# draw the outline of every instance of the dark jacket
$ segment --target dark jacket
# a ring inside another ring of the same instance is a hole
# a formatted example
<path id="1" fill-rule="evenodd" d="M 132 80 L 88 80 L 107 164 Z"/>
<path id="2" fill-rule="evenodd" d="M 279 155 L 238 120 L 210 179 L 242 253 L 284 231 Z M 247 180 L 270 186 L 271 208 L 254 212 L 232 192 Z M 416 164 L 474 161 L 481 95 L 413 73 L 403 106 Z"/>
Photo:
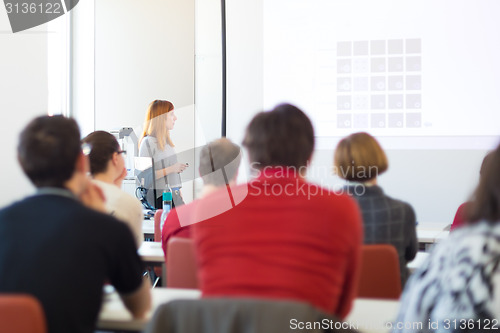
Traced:
<path id="1" fill-rule="evenodd" d="M 407 262 L 414 259 L 418 250 L 418 243 L 416 233 L 416 217 L 413 209 L 409 204 L 399 200 L 394 199 L 384 194 L 383 190 L 378 186 L 366 186 L 360 184 L 356 185 L 350 185 L 346 189 L 357 201 L 363 216 L 364 234 L 364 244 L 391 244 L 396 248 L 399 257 L 401 276 L 401 283 L 403 288 L 409 275 L 409 272 L 406 266 Z"/>

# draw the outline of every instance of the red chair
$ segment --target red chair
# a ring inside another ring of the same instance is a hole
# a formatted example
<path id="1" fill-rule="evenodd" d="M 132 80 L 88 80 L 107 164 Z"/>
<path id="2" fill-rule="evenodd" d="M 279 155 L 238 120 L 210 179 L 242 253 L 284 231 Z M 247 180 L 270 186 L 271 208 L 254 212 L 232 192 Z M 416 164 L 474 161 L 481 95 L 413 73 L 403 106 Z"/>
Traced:
<path id="1" fill-rule="evenodd" d="M 155 212 L 154 217 L 154 241 L 157 242 L 161 242 L 162 240 L 162 231 L 160 227 L 161 223 L 161 217 L 163 210 L 159 209 Z M 162 272 L 162 268 L 160 267 L 154 267 L 153 269 L 156 276 L 157 277 L 153 285 L 154 288 L 157 284 L 160 277 L 161 278 L 163 274 Z"/>
<path id="2" fill-rule="evenodd" d="M 154 241 L 157 242 L 161 242 L 162 231 L 160 227 L 161 221 L 161 216 L 163 211 L 162 209 L 158 209 L 155 213 L 154 218 Z"/>
<path id="3" fill-rule="evenodd" d="M 168 241 L 167 248 L 166 268 L 167 274 L 167 287 L 176 288 L 198 288 L 197 268 L 194 245 L 192 239 L 177 237 L 173 237 Z"/>
<path id="4" fill-rule="evenodd" d="M 399 299 L 402 290 L 401 285 L 399 261 L 397 252 L 394 246 L 387 244 L 376 244 L 372 245 L 362 245 L 362 257 L 360 277 L 358 288 L 358 297 L 364 298 Z"/>
<path id="5" fill-rule="evenodd" d="M 43 309 L 39 301 L 34 296 L 23 294 L 0 294 L 0 332 L 5 333 L 47 333 L 47 325 Z"/>

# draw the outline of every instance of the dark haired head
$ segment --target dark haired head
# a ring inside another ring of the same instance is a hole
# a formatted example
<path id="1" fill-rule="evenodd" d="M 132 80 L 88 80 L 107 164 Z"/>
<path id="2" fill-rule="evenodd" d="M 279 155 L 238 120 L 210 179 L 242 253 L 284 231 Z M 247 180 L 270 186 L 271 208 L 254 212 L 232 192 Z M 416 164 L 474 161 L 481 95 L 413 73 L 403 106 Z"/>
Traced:
<path id="1" fill-rule="evenodd" d="M 81 151 L 80 132 L 77 124 L 75 120 L 58 115 L 59 116 L 41 116 L 31 121 L 21 133 L 17 150 L 19 162 L 24 172 L 36 187 L 64 187 L 65 182 L 69 180 L 74 173 L 77 159 Z"/>
<path id="2" fill-rule="evenodd" d="M 217 186 L 222 186 L 228 184 L 230 181 L 235 180 L 241 159 L 240 148 L 229 140 L 230 139 L 222 138 L 208 144 L 203 147 L 200 153 L 200 161 L 199 172 L 205 184 L 209 184 Z M 225 179 L 220 171 L 223 167 L 227 179 Z"/>
<path id="3" fill-rule="evenodd" d="M 479 184 L 474 193 L 473 199 L 466 209 L 466 220 L 472 223 L 484 220 L 493 223 L 500 221 L 500 144 L 495 150 L 487 155 L 484 159 L 481 167 Z"/>
<path id="4" fill-rule="evenodd" d="M 106 172 L 108 164 L 112 157 L 114 153 L 119 151 L 120 149 L 119 143 L 113 135 L 105 131 L 95 131 L 90 134 L 83 139 L 82 142 L 90 144 L 92 148 L 89 156 L 91 173 L 94 175 L 101 173 Z"/>
<path id="5" fill-rule="evenodd" d="M 488 165 L 489 164 L 494 152 L 489 152 L 483 159 L 480 169 L 480 176 L 482 177 Z"/>
<path id="6" fill-rule="evenodd" d="M 261 169 L 267 166 L 288 166 L 298 168 L 305 167 L 312 154 L 314 147 L 314 131 L 311 122 L 305 113 L 293 105 L 287 104 L 280 104 L 270 111 L 258 113 L 251 121 L 247 128 L 243 144 L 248 149 L 250 161 L 259 164 L 257 167 Z"/>

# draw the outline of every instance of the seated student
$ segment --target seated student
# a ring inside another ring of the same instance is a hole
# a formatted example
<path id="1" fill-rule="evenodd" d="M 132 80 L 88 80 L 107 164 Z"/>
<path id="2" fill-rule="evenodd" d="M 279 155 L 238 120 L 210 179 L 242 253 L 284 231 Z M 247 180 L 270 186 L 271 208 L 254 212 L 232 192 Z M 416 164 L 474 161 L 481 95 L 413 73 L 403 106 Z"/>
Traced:
<path id="1" fill-rule="evenodd" d="M 467 208 L 470 204 L 470 202 L 466 202 L 461 204 L 458 208 L 456 213 L 452 224 L 450 228 L 450 232 L 464 225 L 466 225 L 466 210 Z M 484 158 L 481 165 L 480 170 L 480 177 L 482 177 L 483 173 L 484 170 L 488 163 L 491 158 L 492 153 L 490 151 Z"/>
<path id="2" fill-rule="evenodd" d="M 119 189 L 123 180 L 127 173 L 123 155 L 124 151 L 121 150 L 118 142 L 112 134 L 104 131 L 95 131 L 84 138 L 82 142 L 90 145 L 91 150 L 89 155 L 90 163 L 90 170 L 93 177 L 93 183 L 97 185 L 104 193 L 105 199 L 106 211 L 120 220 L 126 223 L 134 234 L 137 247 L 139 247 L 144 240 L 142 229 L 143 216 L 141 203 L 134 197 Z"/>
<path id="3" fill-rule="evenodd" d="M 314 131 L 309 119 L 300 109 L 288 104 L 281 104 L 271 111 L 258 113 L 248 125 L 243 144 L 247 148 L 252 168 L 259 173 L 258 177 L 249 183 L 231 187 L 229 191 L 218 191 L 198 203 L 196 218 L 218 210 L 215 216 L 193 225 L 193 235 L 199 267 L 199 279 L 203 297 L 228 296 L 294 300 L 308 303 L 326 312 L 344 318 L 350 310 L 357 291 L 362 232 L 360 213 L 354 200 L 344 195 L 337 195 L 305 180 L 305 174 L 314 149 Z M 221 202 L 226 202 L 229 198 L 235 201 L 225 211 L 221 210 Z"/>
<path id="4" fill-rule="evenodd" d="M 399 258 L 402 286 L 404 286 L 409 274 L 407 267 L 407 262 L 415 258 L 418 248 L 416 233 L 416 218 L 413 208 L 405 202 L 388 197 L 377 184 L 377 177 L 388 169 L 388 160 L 383 150 L 375 138 L 366 133 L 355 133 L 339 141 L 334 156 L 334 169 L 338 176 L 352 182 L 345 190 L 356 199 L 362 212 L 364 228 L 364 244 L 391 244 L 396 248 Z"/>
<path id="5" fill-rule="evenodd" d="M 500 145 L 492 154 L 483 172 L 466 214 L 468 226 L 457 229 L 435 246 L 425 262 L 410 278 L 403 293 L 397 322 L 422 323 L 425 332 L 453 332 L 462 331 L 477 332 L 488 331 L 493 327 L 497 327 L 500 316 L 499 298 L 500 278 L 499 264 L 500 260 Z"/>
<path id="6" fill-rule="evenodd" d="M 102 193 L 88 178 L 88 159 L 82 151 L 78 126 L 74 120 L 60 116 L 43 116 L 32 120 L 21 133 L 18 148 L 18 159 L 24 172 L 37 188 L 36 194 L 0 210 L 0 293 L 26 293 L 35 296 L 42 304 L 48 325 L 48 333 L 83 332 L 90 333 L 94 331 L 98 313 L 101 306 L 104 282 L 109 281 L 120 294 L 125 305 L 135 317 L 143 317 L 150 307 L 150 282 L 142 278 L 143 266 L 136 250 L 133 236 L 128 227 L 114 218 L 95 210 L 105 211 Z"/>
<path id="7" fill-rule="evenodd" d="M 199 172 L 202 177 L 204 184 L 200 199 L 209 195 L 215 191 L 224 188 L 228 185 L 234 185 L 236 180 L 238 168 L 241 160 L 240 148 L 229 140 L 225 138 L 221 138 L 210 143 L 204 146 L 200 152 L 200 161 Z M 197 222 L 194 218 L 195 208 L 199 200 L 195 200 L 189 204 L 174 208 L 167 216 L 162 232 L 162 247 L 166 258 L 167 254 L 167 243 L 171 237 L 178 237 L 191 238 L 191 225 Z M 222 172 L 222 169 L 225 173 L 225 178 Z"/>

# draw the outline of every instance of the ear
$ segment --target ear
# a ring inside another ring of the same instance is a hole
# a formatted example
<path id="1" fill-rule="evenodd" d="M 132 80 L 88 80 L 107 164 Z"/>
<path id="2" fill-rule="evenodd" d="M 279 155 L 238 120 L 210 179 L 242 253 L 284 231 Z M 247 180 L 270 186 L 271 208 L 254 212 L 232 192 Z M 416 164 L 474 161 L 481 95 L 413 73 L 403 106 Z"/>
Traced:
<path id="1" fill-rule="evenodd" d="M 313 153 L 311 153 L 311 154 L 307 160 L 305 166 L 301 166 L 299 169 L 299 173 L 301 177 L 306 177 L 307 171 L 309 168 L 312 161 L 313 155 Z"/>
<path id="2" fill-rule="evenodd" d="M 309 167 L 312 161 L 314 153 L 314 151 L 313 151 L 307 160 L 306 167 Z"/>
<path id="3" fill-rule="evenodd" d="M 117 165 L 118 163 L 119 154 L 116 152 L 114 152 L 111 158 L 111 163 L 112 161 L 113 165 Z"/>

